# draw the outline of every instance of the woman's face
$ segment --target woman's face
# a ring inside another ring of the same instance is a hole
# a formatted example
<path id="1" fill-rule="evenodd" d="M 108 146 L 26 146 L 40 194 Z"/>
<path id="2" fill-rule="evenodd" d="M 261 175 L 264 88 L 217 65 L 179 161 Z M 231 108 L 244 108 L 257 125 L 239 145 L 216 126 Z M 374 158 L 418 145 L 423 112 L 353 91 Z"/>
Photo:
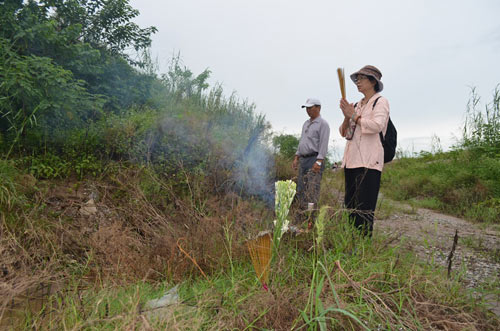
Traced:
<path id="1" fill-rule="evenodd" d="M 372 82 L 367 76 L 360 74 L 359 73 L 356 77 L 356 85 L 359 91 L 364 94 L 372 90 L 375 91 L 375 88 L 376 82 Z"/>

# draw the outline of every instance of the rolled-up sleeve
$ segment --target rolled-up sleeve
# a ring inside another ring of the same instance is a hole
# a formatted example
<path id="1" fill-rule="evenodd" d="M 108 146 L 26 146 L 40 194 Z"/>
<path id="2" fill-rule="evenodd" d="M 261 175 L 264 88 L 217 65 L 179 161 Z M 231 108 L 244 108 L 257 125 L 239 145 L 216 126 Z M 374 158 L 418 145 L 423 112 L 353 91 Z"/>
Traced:
<path id="1" fill-rule="evenodd" d="M 330 133 L 330 129 L 328 123 L 324 120 L 321 125 L 320 132 L 319 131 L 320 137 L 320 141 L 318 154 L 317 159 L 325 159 L 326 156 L 328 152 L 328 145 Z"/>
<path id="2" fill-rule="evenodd" d="M 389 115 L 389 103 L 387 99 L 381 97 L 376 104 L 372 111 L 365 115 L 361 117 L 360 122 L 361 129 L 363 134 L 377 134 L 385 128 L 388 121 Z"/>

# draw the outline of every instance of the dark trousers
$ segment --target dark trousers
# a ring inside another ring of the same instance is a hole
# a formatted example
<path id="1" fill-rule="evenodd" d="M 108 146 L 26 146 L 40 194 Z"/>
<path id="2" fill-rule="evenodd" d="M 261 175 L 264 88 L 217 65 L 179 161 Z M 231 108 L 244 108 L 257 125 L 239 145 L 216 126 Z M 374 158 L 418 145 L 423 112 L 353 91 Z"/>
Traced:
<path id="1" fill-rule="evenodd" d="M 345 199 L 344 201 L 346 208 L 351 209 L 350 218 L 354 225 L 363 235 L 367 235 L 371 237 L 373 229 L 374 215 L 380 186 L 381 172 L 377 170 L 365 168 L 352 168 L 354 169 L 344 168 L 345 178 Z"/>
<path id="2" fill-rule="evenodd" d="M 297 193 L 296 197 L 299 203 L 300 209 L 303 210 L 307 209 L 308 203 L 314 203 L 316 208 L 318 204 L 319 200 L 320 191 L 320 187 L 322 176 L 325 166 L 325 162 L 323 162 L 319 172 L 312 171 L 312 167 L 316 161 L 316 155 L 308 157 L 300 157 L 299 172 L 297 180 Z"/>

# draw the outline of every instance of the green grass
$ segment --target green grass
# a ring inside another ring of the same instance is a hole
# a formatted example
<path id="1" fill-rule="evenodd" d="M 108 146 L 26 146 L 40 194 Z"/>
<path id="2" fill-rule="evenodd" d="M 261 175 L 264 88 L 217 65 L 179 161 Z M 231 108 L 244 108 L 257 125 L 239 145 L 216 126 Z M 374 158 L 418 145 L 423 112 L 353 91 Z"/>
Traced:
<path id="1" fill-rule="evenodd" d="M 489 249 L 488 244 L 488 243 L 484 241 L 481 237 L 469 236 L 467 237 L 463 237 L 459 239 L 459 243 L 463 245 L 471 248 L 478 252 L 482 253 L 484 255 L 490 255 L 493 260 L 498 263 L 500 263 L 500 249 L 496 248 L 497 249 Z"/>
<path id="2" fill-rule="evenodd" d="M 37 179 L 24 173 L 10 161 L 0 162 L 0 233 L 0 250 L 6 254 L 0 266 L 9 272 L 6 284 L 20 286 L 4 292 L 10 296 L 0 296 L 0 326 L 13 329 L 49 329 L 108 330 L 136 329 L 236 330 L 291 329 L 318 330 L 408 329 L 498 329 L 500 321 L 487 310 L 484 302 L 462 286 L 463 266 L 448 279 L 445 268 L 436 264 L 433 251 L 424 262 L 405 249 L 404 237 L 399 243 L 377 232 L 372 239 L 359 238 L 342 213 L 343 173 L 325 171 L 320 200 L 324 208 L 324 230 L 284 236 L 272 268 L 268 292 L 263 289 L 256 277 L 245 244 L 247 236 L 271 227 L 273 216 L 257 199 L 246 200 L 235 194 L 217 194 L 212 191 L 216 183 L 225 183 L 231 174 L 217 166 L 217 156 L 205 167 L 179 165 L 179 171 L 165 172 L 160 163 L 140 166 L 106 166 L 97 180 L 90 175 L 93 169 L 82 161 L 77 183 L 66 177 L 63 159 L 53 158 L 52 163 L 37 155 L 23 171 L 32 171 Z M 468 146 L 446 153 L 424 153 L 414 158 L 403 157 L 387 165 L 382 176 L 382 195 L 378 202 L 376 218 L 387 218 L 396 213 L 413 214 L 416 207 L 424 207 L 500 226 L 500 162 L 493 147 L 469 136 Z M 156 317 L 144 305 L 149 300 L 158 298 L 174 285 L 179 285 L 180 303 Z M 88 196 L 78 196 L 87 191 L 99 192 L 98 213 L 94 218 L 81 216 L 78 209 Z M 278 157 L 276 176 L 281 179 L 291 178 L 290 161 Z M 38 289 L 52 283 L 63 284 L 56 292 L 36 297 Z M 481 294 L 498 294 L 497 280 L 482 286 Z M 460 244 L 479 249 L 483 243 L 464 237 Z M 35 305 L 13 302 L 27 296 L 35 301 Z M 323 241 L 319 245 L 315 232 L 324 233 Z M 117 131 L 130 125 L 118 121 Z M 215 131 L 214 138 L 228 130 Z M 200 123 L 188 121 L 196 129 Z M 397 201 L 409 202 L 409 208 Z M 497 260 L 500 253 L 491 252 Z M 424 238 L 430 248 L 433 243 Z"/>
<path id="3" fill-rule="evenodd" d="M 500 85 L 494 89 L 492 101 L 484 105 L 484 110 L 480 109 L 480 98 L 475 88 L 471 88 L 471 95 L 467 106 L 465 123 L 462 129 L 462 137 L 452 151 L 443 153 L 440 146 L 433 146 L 434 153 L 422 152 L 416 157 L 403 157 L 388 164 L 384 170 L 381 187 L 383 192 L 392 199 L 403 201 L 411 201 L 419 206 L 438 210 L 472 220 L 490 223 L 500 223 Z"/>
<path id="4" fill-rule="evenodd" d="M 500 159 L 484 155 L 480 157 L 470 150 L 457 150 L 446 153 L 428 154 L 414 158 L 404 158 L 397 160 L 386 166 L 382 178 L 381 191 L 391 199 L 402 201 L 410 201 L 418 206 L 442 211 L 446 213 L 477 221 L 493 223 L 500 221 L 500 163 Z"/>
<path id="5" fill-rule="evenodd" d="M 312 232 L 297 237 L 284 235 L 276 265 L 272 267 L 268 292 L 264 290 L 257 279 L 248 255 L 231 258 L 231 265 L 214 272 L 206 278 L 190 274 L 179 284 L 180 303 L 154 318 L 143 306 L 149 300 L 159 298 L 175 284 L 167 281 L 151 282 L 140 281 L 119 285 L 110 279 L 92 285 L 76 277 L 61 291 L 50 296 L 39 311 L 25 310 L 21 324 L 23 328 L 110 330 L 134 328 L 205 330 L 234 329 L 242 330 L 263 329 L 348 330 L 371 329 L 426 329 L 449 325 L 467 325 L 471 327 L 497 327 L 499 322 L 487 314 L 479 300 L 472 299 L 471 294 L 462 288 L 457 275 L 451 279 L 446 279 L 445 270 L 434 265 L 421 262 L 398 246 L 387 246 L 388 238 L 379 235 L 371 239 L 359 238 L 341 215 L 331 214 L 326 221 L 324 247 L 315 247 Z M 432 310 L 427 309 L 429 304 L 434 305 Z M 227 234 L 226 241 L 232 240 Z"/>

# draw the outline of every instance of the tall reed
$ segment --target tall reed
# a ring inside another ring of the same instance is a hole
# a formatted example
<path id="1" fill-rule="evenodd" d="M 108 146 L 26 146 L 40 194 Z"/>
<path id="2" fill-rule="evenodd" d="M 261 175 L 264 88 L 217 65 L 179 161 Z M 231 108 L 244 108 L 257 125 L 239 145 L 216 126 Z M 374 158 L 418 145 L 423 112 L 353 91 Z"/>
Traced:
<path id="1" fill-rule="evenodd" d="M 480 109 L 480 98 L 475 87 L 471 88 L 471 95 L 467 105 L 465 121 L 462 132 L 462 140 L 460 146 L 471 149 L 475 149 L 490 156 L 500 155 L 500 85 L 497 85 L 493 93 L 493 97 L 491 102 L 484 105 L 484 111 Z"/>

